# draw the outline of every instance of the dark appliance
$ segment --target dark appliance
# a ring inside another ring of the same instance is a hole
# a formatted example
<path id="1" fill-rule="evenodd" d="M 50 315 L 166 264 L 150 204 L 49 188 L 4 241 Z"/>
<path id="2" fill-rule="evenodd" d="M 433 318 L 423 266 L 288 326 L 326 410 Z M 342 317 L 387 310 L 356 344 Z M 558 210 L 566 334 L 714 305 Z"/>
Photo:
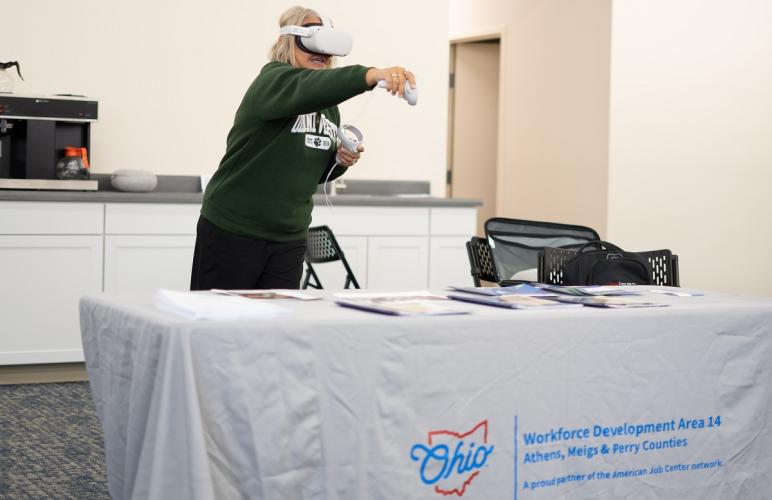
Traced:
<path id="1" fill-rule="evenodd" d="M 96 181 L 56 181 L 56 163 L 65 154 L 65 147 L 77 147 L 86 148 L 90 157 L 90 124 L 98 119 L 98 101 L 78 96 L 35 96 L 0 93 L 0 188 L 77 189 L 96 190 Z M 54 182 L 41 183 L 40 179 Z"/>

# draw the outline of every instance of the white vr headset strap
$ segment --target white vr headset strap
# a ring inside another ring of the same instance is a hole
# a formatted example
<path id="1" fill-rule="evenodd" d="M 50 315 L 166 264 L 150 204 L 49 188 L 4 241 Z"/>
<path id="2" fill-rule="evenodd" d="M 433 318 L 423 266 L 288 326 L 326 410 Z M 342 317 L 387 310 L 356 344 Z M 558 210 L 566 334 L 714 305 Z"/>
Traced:
<path id="1" fill-rule="evenodd" d="M 323 25 L 315 25 L 306 27 L 294 25 L 288 25 L 280 28 L 280 35 L 293 35 L 299 37 L 296 40 L 303 50 L 316 54 L 323 54 L 333 56 L 345 56 L 350 52 L 352 43 L 350 34 L 335 31 L 329 18 L 322 18 Z"/>
<path id="2" fill-rule="evenodd" d="M 280 35 L 294 35 L 303 37 L 307 37 L 312 36 L 314 30 L 310 27 L 299 26 L 295 25 L 287 25 L 280 28 Z M 334 27 L 330 18 L 322 18 L 322 25 L 326 27 L 333 28 Z"/>
<path id="3" fill-rule="evenodd" d="M 294 35 L 303 37 L 307 37 L 311 36 L 312 32 L 311 28 L 293 25 L 288 25 L 280 28 L 280 35 Z"/>

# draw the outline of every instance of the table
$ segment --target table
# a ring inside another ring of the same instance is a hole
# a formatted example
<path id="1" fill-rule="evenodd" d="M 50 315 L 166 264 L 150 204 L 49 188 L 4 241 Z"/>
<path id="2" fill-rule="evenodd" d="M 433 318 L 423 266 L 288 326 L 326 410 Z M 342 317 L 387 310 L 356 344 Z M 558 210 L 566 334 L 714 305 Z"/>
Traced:
<path id="1" fill-rule="evenodd" d="M 436 317 L 391 317 L 335 306 L 328 292 L 318 292 L 326 300 L 312 302 L 280 301 L 295 314 L 288 318 L 248 322 L 193 322 L 154 309 L 151 295 L 89 295 L 80 300 L 83 347 L 97 411 L 104 430 L 109 488 L 113 498 L 402 499 L 593 499 L 602 498 L 743 499 L 768 497 L 772 487 L 772 300 L 711 293 L 698 297 L 656 297 L 670 307 L 618 310 L 584 308 L 555 311 L 518 311 L 466 304 L 472 315 Z"/>

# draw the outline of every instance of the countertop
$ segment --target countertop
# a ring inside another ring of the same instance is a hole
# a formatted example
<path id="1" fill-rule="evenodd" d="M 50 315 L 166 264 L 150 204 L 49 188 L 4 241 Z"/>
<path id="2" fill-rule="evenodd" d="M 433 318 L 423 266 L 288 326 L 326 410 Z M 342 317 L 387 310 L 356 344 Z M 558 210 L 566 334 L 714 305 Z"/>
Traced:
<path id="1" fill-rule="evenodd" d="M 202 203 L 203 195 L 200 189 L 200 179 L 196 176 L 158 176 L 159 182 L 155 191 L 147 193 L 131 193 L 115 191 L 110 185 L 108 174 L 96 174 L 92 177 L 99 182 L 99 191 L 4 190 L 0 190 L 0 201 L 72 202 L 119 203 L 185 203 L 198 204 Z M 409 206 L 432 207 L 474 207 L 482 205 L 480 200 L 431 197 L 429 193 L 429 183 L 422 181 L 387 181 L 347 180 L 343 192 L 329 197 L 332 204 L 336 206 Z M 326 205 L 326 200 L 320 186 L 319 191 L 313 197 L 314 205 Z"/>

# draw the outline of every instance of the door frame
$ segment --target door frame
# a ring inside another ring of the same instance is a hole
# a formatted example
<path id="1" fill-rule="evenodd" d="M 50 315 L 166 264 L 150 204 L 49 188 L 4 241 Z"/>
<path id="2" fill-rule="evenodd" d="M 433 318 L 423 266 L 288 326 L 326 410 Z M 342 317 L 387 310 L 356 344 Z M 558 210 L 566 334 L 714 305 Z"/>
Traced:
<path id="1" fill-rule="evenodd" d="M 505 91 L 508 81 L 506 69 L 508 68 L 507 60 L 508 54 L 507 45 L 508 37 L 506 28 L 503 24 L 478 29 L 455 33 L 449 37 L 449 74 L 454 73 L 456 51 L 455 45 L 464 43 L 499 40 L 499 80 L 498 84 L 499 92 L 498 100 L 499 104 L 499 110 L 508 109 L 508 92 Z M 502 138 L 506 137 L 506 128 L 508 124 L 506 113 L 498 112 L 497 117 L 497 142 L 496 177 L 495 181 L 496 189 L 496 205 L 494 209 L 494 214 L 498 215 L 498 200 L 507 192 L 501 186 L 504 144 Z M 446 197 L 451 197 L 452 191 L 452 184 L 447 181 L 452 175 L 453 157 L 452 152 L 453 148 L 454 106 L 454 90 L 449 84 L 448 101 L 447 160 L 446 173 Z"/>

